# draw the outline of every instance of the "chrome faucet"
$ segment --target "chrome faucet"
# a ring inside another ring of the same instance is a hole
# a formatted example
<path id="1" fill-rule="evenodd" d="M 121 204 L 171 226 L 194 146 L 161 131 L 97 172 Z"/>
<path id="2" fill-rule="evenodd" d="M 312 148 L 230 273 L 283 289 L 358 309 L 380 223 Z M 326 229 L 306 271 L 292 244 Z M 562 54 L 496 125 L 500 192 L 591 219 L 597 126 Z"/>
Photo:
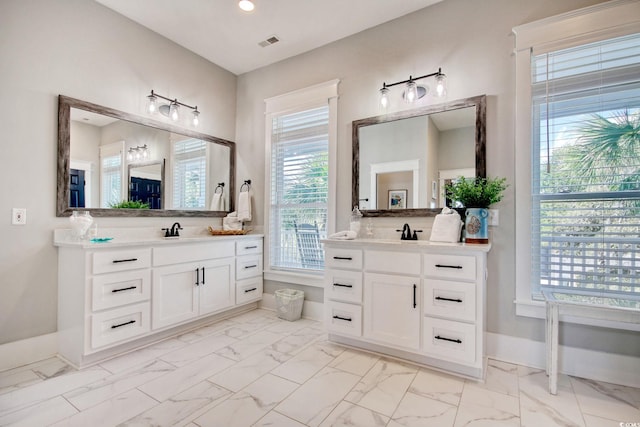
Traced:
<path id="1" fill-rule="evenodd" d="M 183 230 L 182 229 L 181 225 L 177 222 L 175 222 L 172 226 L 171 228 L 164 228 L 161 230 L 165 231 L 165 237 L 179 237 L 179 230 Z"/>
<path id="2" fill-rule="evenodd" d="M 417 236 L 417 232 L 422 232 L 422 230 L 414 230 L 412 235 L 410 227 L 408 223 L 405 223 L 402 230 L 398 229 L 395 231 L 400 232 L 402 232 L 401 239 L 402 240 L 418 240 Z"/>

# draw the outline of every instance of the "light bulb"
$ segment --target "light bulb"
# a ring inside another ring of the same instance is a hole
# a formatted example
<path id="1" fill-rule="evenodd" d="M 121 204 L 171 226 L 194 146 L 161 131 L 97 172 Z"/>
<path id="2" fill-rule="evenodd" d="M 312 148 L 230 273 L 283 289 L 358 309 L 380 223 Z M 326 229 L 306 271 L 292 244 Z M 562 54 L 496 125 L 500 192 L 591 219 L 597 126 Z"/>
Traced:
<path id="1" fill-rule="evenodd" d="M 178 121 L 179 117 L 179 111 L 178 113 L 179 108 L 178 104 L 174 102 L 170 105 L 169 117 L 174 121 Z"/>
<path id="2" fill-rule="evenodd" d="M 446 76 L 443 74 L 439 74 L 435 77 L 436 83 L 436 96 L 440 98 L 444 97 L 446 94 L 447 89 L 446 86 Z"/>
<path id="3" fill-rule="evenodd" d="M 240 0 L 239 2 L 239 6 L 243 11 L 248 12 L 253 11 L 255 6 L 251 0 Z"/>
<path id="4" fill-rule="evenodd" d="M 380 106 L 384 109 L 388 108 L 389 102 L 389 90 L 384 84 L 383 86 L 380 90 Z"/>
<path id="5" fill-rule="evenodd" d="M 131 147 L 128 152 L 127 158 L 130 163 L 133 159 L 133 153 Z"/>
<path id="6" fill-rule="evenodd" d="M 148 96 L 147 112 L 151 114 L 155 113 L 157 109 L 157 97 L 152 94 Z"/>
<path id="7" fill-rule="evenodd" d="M 193 115 L 192 124 L 195 128 L 196 127 L 199 125 L 199 116 L 200 112 L 196 108 L 192 113 Z"/>
<path id="8" fill-rule="evenodd" d="M 405 100 L 407 103 L 411 103 L 415 102 L 418 97 L 417 88 L 415 81 L 411 80 L 406 84 L 405 96 Z"/>

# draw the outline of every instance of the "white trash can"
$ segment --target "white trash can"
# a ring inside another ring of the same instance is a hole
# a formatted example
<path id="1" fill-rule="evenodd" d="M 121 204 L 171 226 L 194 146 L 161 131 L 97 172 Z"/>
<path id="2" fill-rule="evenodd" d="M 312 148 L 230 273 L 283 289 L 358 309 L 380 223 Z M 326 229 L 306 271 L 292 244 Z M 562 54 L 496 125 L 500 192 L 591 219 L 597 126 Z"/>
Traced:
<path id="1" fill-rule="evenodd" d="M 290 321 L 294 321 L 300 319 L 304 300 L 304 292 L 299 290 L 289 289 L 281 289 L 275 291 L 276 306 L 277 312 L 277 316 L 282 319 Z"/>

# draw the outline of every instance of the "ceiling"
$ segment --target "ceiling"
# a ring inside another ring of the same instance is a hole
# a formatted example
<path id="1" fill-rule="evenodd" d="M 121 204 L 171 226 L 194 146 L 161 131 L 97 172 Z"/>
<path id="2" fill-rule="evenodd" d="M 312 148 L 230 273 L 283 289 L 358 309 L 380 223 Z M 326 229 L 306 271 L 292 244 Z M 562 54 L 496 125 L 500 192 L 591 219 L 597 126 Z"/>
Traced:
<path id="1" fill-rule="evenodd" d="M 238 0 L 95 0 L 107 7 L 144 26 L 233 73 L 239 75 L 308 51 L 431 5 L 443 0 L 253 0 L 256 6 L 253 12 L 244 12 L 238 8 Z M 258 44 L 275 35 L 280 41 L 263 48 Z"/>

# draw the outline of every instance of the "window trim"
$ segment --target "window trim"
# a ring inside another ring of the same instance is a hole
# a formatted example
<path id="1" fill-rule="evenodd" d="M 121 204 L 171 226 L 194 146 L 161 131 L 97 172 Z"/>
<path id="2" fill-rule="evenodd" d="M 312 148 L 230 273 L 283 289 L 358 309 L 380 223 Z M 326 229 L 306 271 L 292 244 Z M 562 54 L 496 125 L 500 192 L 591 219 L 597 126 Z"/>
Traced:
<path id="1" fill-rule="evenodd" d="M 518 26 L 512 29 L 515 39 L 516 75 L 515 162 L 518 166 L 515 170 L 515 201 L 516 297 L 514 302 L 516 306 L 516 315 L 537 318 L 545 318 L 545 304 L 532 298 L 531 279 L 531 185 L 532 150 L 531 139 L 532 133 L 531 98 L 531 59 L 533 55 L 640 32 L 640 3 L 633 0 L 615 0 Z M 611 327 L 611 323 L 604 321 L 589 321 L 585 318 L 570 317 L 565 320 L 577 323 Z"/>
<path id="2" fill-rule="evenodd" d="M 337 159 L 337 104 L 339 79 L 329 81 L 266 99 L 265 100 L 265 193 L 271 188 L 271 157 L 272 143 L 271 139 L 272 117 L 325 105 L 329 105 L 329 145 L 328 149 L 329 159 L 328 183 L 327 218 L 327 235 L 335 233 L 336 221 Z M 291 272 L 272 269 L 270 263 L 270 244 L 269 240 L 271 215 L 270 208 L 270 197 L 266 196 L 264 207 L 265 216 L 264 223 L 264 260 L 264 279 L 318 287 L 324 287 L 322 276 L 317 273 Z"/>

